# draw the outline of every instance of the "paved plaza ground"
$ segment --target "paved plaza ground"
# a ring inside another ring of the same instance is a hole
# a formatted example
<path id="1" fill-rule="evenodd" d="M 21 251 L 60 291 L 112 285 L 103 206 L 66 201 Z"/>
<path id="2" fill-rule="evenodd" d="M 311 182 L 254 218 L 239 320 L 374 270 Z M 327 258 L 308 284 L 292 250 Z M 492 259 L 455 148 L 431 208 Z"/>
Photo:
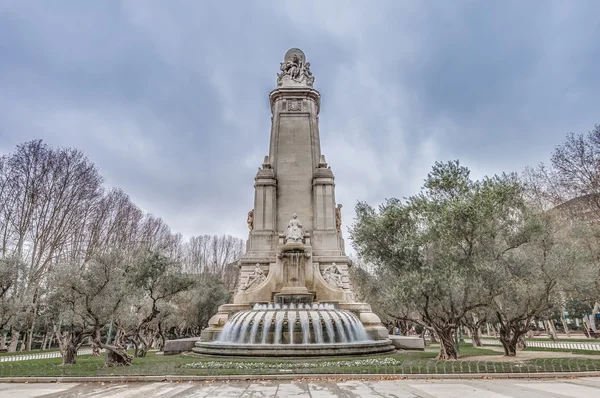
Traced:
<path id="1" fill-rule="evenodd" d="M 326 397 L 396 397 L 409 398 L 413 397 L 434 398 L 501 398 L 514 397 L 541 398 L 564 397 L 587 398 L 600 396 L 600 377 L 551 380 L 358 380 L 321 381 L 235 382 L 224 383 L 220 382 L 142 383 L 94 383 L 86 384 L 70 383 L 44 384 L 0 383 L 0 396 L 4 398 L 53 397 L 96 397 L 128 398 L 139 397 L 181 398 L 190 397 L 309 397 L 313 398 Z"/>

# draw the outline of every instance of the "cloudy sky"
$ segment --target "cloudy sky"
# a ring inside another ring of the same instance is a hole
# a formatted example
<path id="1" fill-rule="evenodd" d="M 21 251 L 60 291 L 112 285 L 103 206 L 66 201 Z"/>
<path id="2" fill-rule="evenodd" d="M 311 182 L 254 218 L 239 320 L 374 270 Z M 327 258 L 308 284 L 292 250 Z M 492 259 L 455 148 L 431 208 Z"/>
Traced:
<path id="1" fill-rule="evenodd" d="M 108 186 L 122 187 L 141 208 L 164 218 L 174 231 L 189 235 L 226 233 L 246 237 L 246 214 L 253 204 L 253 177 L 268 150 L 270 122 L 268 94 L 275 86 L 279 63 L 288 48 L 299 47 L 305 52 L 322 96 L 320 123 L 323 151 L 336 176 L 337 200 L 345 205 L 344 224 L 352 223 L 352 206 L 360 199 L 375 204 L 387 198 L 416 194 L 434 160 L 460 159 L 478 177 L 506 171 L 517 171 L 545 160 L 568 132 L 586 132 L 600 121 L 600 0 L 467 1 L 335 0 L 268 1 L 200 0 L 46 1 L 0 0 L 0 153 L 11 152 L 17 143 L 40 138 L 52 145 L 81 148 L 98 167 Z"/>

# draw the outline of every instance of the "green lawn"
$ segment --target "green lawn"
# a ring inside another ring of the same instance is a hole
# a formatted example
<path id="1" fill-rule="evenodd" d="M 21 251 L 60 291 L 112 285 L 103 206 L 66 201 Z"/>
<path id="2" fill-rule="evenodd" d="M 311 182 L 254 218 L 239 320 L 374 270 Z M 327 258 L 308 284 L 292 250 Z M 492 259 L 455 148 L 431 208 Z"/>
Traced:
<path id="1" fill-rule="evenodd" d="M 53 376 L 146 375 L 201 375 L 206 376 L 256 374 L 306 374 L 317 373 L 340 374 L 401 374 L 480 373 L 600 370 L 600 358 L 580 359 L 572 358 L 533 360 L 517 362 L 479 361 L 477 357 L 483 355 L 492 355 L 501 356 L 499 352 L 483 348 L 474 348 L 467 344 L 461 344 L 460 349 L 462 361 L 439 361 L 435 359 L 438 347 L 429 345 L 426 350 L 421 352 L 408 352 L 381 356 L 296 359 L 263 359 L 257 358 L 233 359 L 203 357 L 191 355 L 164 356 L 151 352 L 144 358 L 135 358 L 131 367 L 104 368 L 104 358 L 87 355 L 78 357 L 77 365 L 61 366 L 61 358 L 0 363 L 0 377 L 21 376 Z"/>

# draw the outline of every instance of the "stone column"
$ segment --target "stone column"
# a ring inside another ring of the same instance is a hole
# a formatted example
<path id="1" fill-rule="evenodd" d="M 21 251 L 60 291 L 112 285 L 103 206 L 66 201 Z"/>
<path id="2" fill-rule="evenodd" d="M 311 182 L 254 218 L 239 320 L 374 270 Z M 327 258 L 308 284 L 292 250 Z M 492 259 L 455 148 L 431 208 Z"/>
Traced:
<path id="1" fill-rule="evenodd" d="M 343 254 L 343 248 L 339 246 L 341 242 L 336 227 L 334 181 L 334 176 L 331 170 L 328 166 L 323 155 L 315 172 L 313 183 L 313 209 L 314 214 L 313 249 L 316 256 L 338 256 Z"/>
<path id="2" fill-rule="evenodd" d="M 319 111 L 320 95 L 317 91 L 308 86 L 300 87 L 288 87 L 282 86 L 270 92 L 270 103 L 273 116 L 269 157 L 277 180 L 277 212 L 276 229 L 280 232 L 284 231 L 293 213 L 298 213 L 298 218 L 302 220 L 304 229 L 310 232 L 314 228 L 313 223 L 312 183 L 315 171 L 319 163 L 320 155 L 320 142 L 317 117 Z"/>

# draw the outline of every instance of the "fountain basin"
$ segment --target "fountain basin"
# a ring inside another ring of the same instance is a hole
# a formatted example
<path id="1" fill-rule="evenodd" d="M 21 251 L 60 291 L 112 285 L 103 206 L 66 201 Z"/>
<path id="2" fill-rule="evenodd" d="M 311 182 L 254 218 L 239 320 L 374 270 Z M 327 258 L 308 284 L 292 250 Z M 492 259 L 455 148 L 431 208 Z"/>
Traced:
<path id="1" fill-rule="evenodd" d="M 351 311 L 338 309 L 332 304 L 315 303 L 311 304 L 295 303 L 284 305 L 269 303 L 271 304 L 257 304 L 250 310 L 239 311 L 231 316 L 216 340 L 197 342 L 192 351 L 198 354 L 226 356 L 293 357 L 309 357 L 380 354 L 395 351 L 390 339 L 376 340 L 371 339 L 356 314 Z"/>
<path id="2" fill-rule="evenodd" d="M 394 348 L 390 340 L 380 340 L 376 341 L 363 341 L 351 343 L 317 344 L 244 344 L 213 342 L 197 342 L 192 352 L 204 355 L 231 356 L 248 357 L 252 356 L 257 357 L 307 357 L 330 356 L 362 355 L 379 354 L 393 352 Z"/>
<path id="3" fill-rule="evenodd" d="M 276 344 L 320 344 L 353 343 L 370 340 L 370 339 L 358 317 L 353 312 L 337 309 L 332 305 L 317 304 L 309 305 L 300 304 L 289 307 L 269 304 L 270 305 L 255 305 L 253 309 L 236 313 L 227 321 L 218 339 L 218 343 L 245 344 Z"/>

